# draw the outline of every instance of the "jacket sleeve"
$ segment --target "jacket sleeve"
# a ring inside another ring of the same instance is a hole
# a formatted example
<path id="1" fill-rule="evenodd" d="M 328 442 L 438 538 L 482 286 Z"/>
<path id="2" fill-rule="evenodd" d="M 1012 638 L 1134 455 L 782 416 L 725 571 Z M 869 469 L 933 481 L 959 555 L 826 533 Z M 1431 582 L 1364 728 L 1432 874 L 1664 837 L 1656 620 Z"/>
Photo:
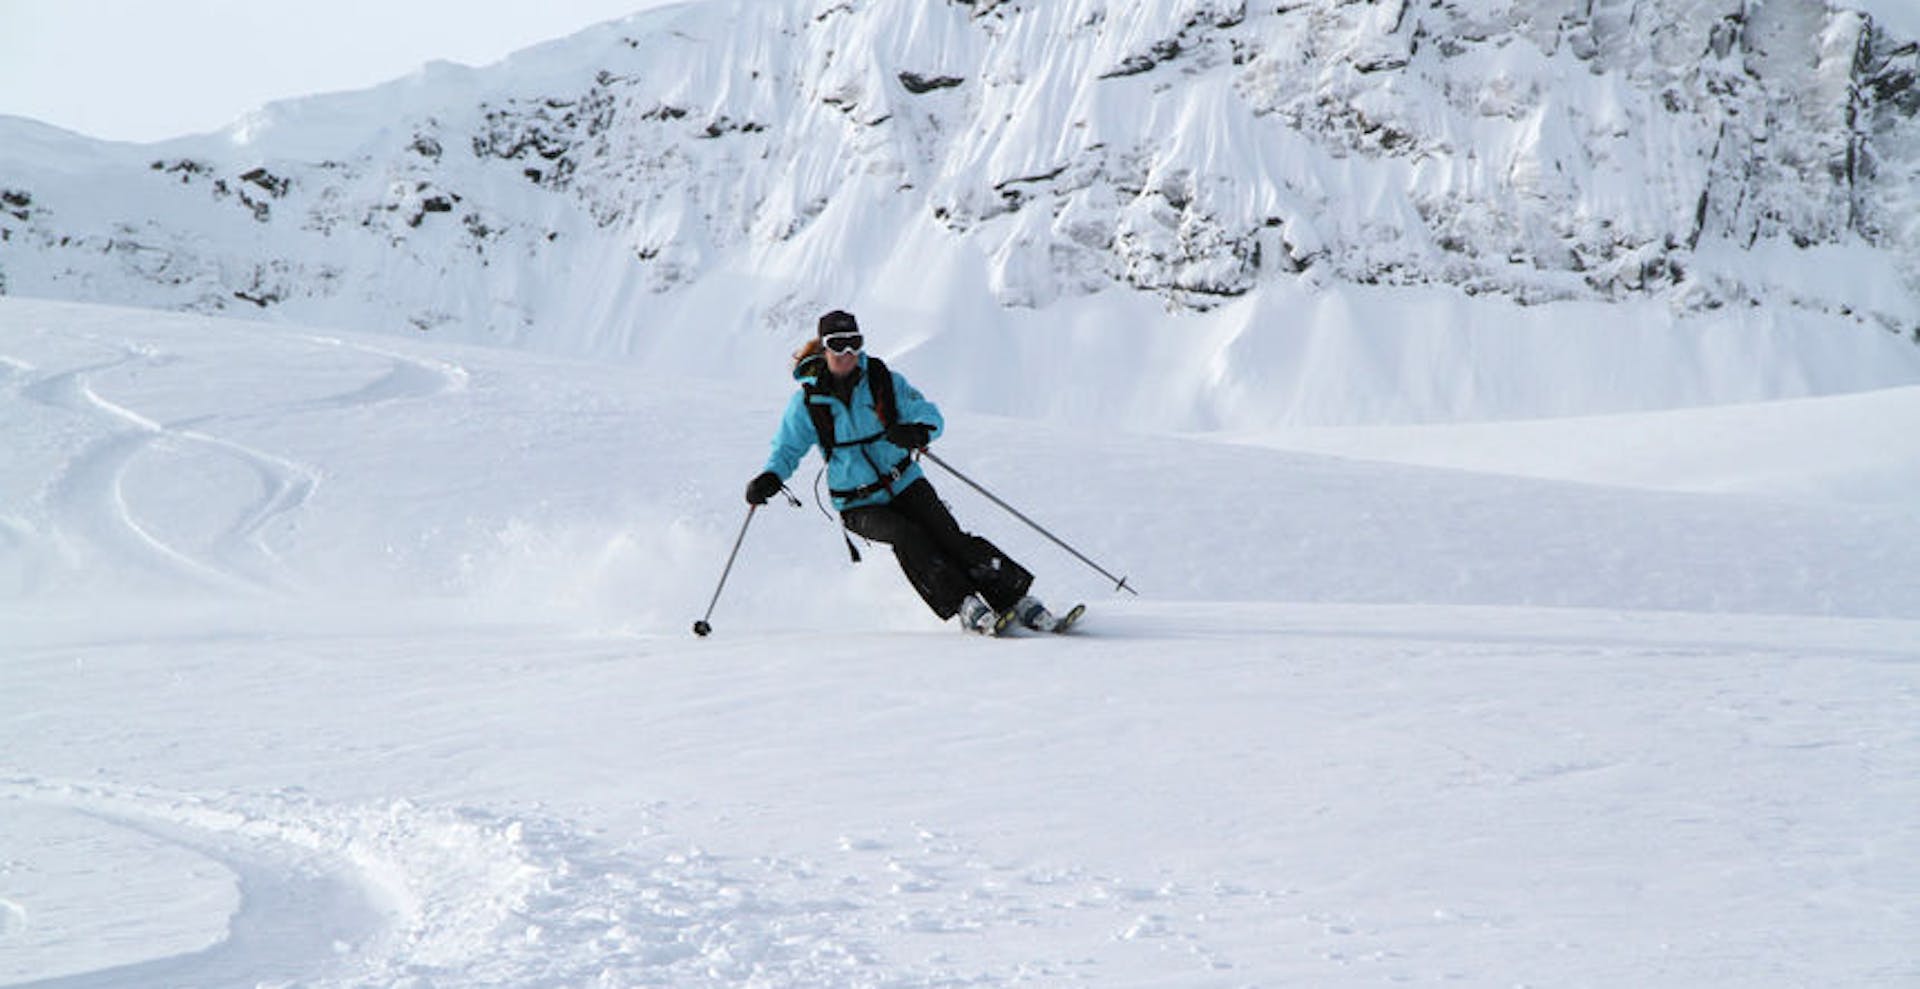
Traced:
<path id="1" fill-rule="evenodd" d="M 771 445 L 770 453 L 763 469 L 779 475 L 783 481 L 791 477 L 810 447 L 816 444 L 818 437 L 811 418 L 806 409 L 804 392 L 796 391 L 790 400 Z"/>
<path id="2" fill-rule="evenodd" d="M 944 419 L 936 405 L 929 400 L 900 373 L 890 369 L 894 382 L 895 402 L 898 413 L 898 421 L 902 423 L 921 423 L 931 427 L 931 438 L 938 438 L 944 430 Z"/>

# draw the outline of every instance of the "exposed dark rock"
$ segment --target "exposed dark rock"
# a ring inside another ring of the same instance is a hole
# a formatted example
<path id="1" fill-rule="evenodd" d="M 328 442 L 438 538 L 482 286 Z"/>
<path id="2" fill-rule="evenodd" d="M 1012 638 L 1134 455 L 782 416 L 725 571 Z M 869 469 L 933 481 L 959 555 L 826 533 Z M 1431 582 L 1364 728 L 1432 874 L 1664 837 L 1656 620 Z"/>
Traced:
<path id="1" fill-rule="evenodd" d="M 960 77 L 942 75 L 938 76 L 926 76 L 910 71 L 903 71 L 898 74 L 898 78 L 904 88 L 916 95 L 922 94 L 941 89 L 958 87 L 966 81 Z"/>
<path id="2" fill-rule="evenodd" d="M 1182 42 L 1177 39 L 1166 39 L 1151 45 L 1148 53 L 1131 55 L 1122 59 L 1118 66 L 1098 75 L 1100 79 L 1120 78 L 1149 72 L 1163 63 L 1177 58 L 1184 51 Z"/>
<path id="3" fill-rule="evenodd" d="M 255 185 L 265 190 L 276 198 L 283 197 L 287 194 L 291 184 L 290 180 L 274 175 L 263 167 L 257 167 L 240 175 L 240 179 Z"/>

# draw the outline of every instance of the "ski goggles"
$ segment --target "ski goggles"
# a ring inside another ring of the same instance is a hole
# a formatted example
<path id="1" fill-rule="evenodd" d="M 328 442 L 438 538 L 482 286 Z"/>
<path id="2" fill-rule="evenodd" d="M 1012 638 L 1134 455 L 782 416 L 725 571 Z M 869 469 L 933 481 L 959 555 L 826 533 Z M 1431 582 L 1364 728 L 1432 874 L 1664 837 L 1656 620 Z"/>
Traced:
<path id="1" fill-rule="evenodd" d="M 821 341 L 826 350 L 833 353 L 858 353 L 862 348 L 864 343 L 862 334 L 855 332 L 829 334 L 821 337 Z"/>

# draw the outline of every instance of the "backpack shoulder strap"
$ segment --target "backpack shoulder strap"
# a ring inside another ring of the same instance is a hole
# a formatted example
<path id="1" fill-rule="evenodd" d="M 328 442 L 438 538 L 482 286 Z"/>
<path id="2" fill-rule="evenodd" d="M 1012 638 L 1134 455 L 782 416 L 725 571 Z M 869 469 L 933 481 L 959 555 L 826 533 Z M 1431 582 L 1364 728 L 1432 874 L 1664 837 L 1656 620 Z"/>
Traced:
<path id="1" fill-rule="evenodd" d="M 835 429 L 831 407 L 827 402 L 816 400 L 817 396 L 824 395 L 825 391 L 812 385 L 803 386 L 803 401 L 816 432 L 824 460 L 830 460 L 835 442 Z"/>
<path id="2" fill-rule="evenodd" d="M 898 411 L 892 374 L 884 362 L 876 356 L 867 355 L 867 380 L 876 404 L 876 411 L 880 418 L 883 426 L 890 426 L 898 422 Z"/>

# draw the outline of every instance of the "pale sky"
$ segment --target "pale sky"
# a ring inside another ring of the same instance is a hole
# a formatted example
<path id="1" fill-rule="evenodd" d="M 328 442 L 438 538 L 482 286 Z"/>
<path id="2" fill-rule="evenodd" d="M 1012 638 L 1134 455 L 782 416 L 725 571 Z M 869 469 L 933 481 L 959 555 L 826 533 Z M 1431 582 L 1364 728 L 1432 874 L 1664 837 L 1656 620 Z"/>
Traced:
<path id="1" fill-rule="evenodd" d="M 521 48 L 675 0 L 0 0 L 0 114 L 28 117 L 103 139 L 149 141 L 219 129 L 268 101 L 322 92 L 361 89 L 402 76 L 435 59 L 483 66 Z"/>

